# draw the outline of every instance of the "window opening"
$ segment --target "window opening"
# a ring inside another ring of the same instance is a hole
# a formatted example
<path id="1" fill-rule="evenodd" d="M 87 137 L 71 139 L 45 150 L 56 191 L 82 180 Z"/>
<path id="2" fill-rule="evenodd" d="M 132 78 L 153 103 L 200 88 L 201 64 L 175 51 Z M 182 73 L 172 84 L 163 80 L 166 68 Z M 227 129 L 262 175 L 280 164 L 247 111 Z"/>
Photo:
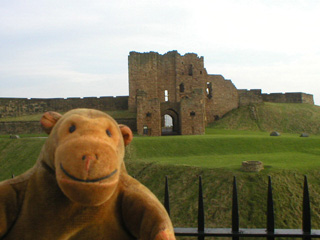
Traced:
<path id="1" fill-rule="evenodd" d="M 168 102 L 169 101 L 168 90 L 165 90 L 164 93 L 165 98 L 165 102 Z"/>
<path id="2" fill-rule="evenodd" d="M 144 135 L 148 135 L 148 128 L 145 124 L 143 128 L 143 133 Z"/>
<path id="3" fill-rule="evenodd" d="M 193 67 L 191 63 L 189 66 L 189 68 L 188 72 L 189 76 L 192 76 L 193 74 Z"/>
<path id="4" fill-rule="evenodd" d="M 207 96 L 210 100 L 212 97 L 212 83 L 211 82 L 207 82 L 206 92 L 207 94 Z"/>
<path id="5" fill-rule="evenodd" d="M 180 92 L 184 92 L 184 84 L 182 82 L 179 86 Z"/>

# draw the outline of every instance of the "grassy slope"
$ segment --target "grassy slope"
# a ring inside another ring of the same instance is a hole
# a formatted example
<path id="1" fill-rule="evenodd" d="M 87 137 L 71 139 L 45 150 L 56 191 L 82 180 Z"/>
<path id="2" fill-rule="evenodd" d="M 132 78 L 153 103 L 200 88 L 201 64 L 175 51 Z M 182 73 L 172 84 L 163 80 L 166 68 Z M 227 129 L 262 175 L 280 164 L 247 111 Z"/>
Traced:
<path id="1" fill-rule="evenodd" d="M 168 137 L 136 138 L 129 149 L 129 153 L 135 161 L 140 160 L 140 161 L 167 164 L 195 166 L 205 168 L 224 168 L 239 172 L 242 161 L 251 160 L 258 160 L 263 161 L 267 172 L 276 169 L 306 170 L 320 168 L 320 137 L 316 136 L 307 138 L 302 138 L 297 135 L 288 134 L 278 137 L 271 137 L 266 133 L 254 133 L 243 135 L 241 131 L 240 134 L 235 131 L 214 131 L 210 130 L 211 134 L 203 136 L 176 136 Z"/>
<path id="2" fill-rule="evenodd" d="M 225 115 L 221 120 L 215 122 L 210 126 L 216 129 L 227 129 L 248 130 L 257 131 L 257 130 L 270 132 L 271 131 L 275 131 L 291 133 L 299 133 L 306 132 L 310 134 L 320 134 L 320 107 L 318 106 L 307 104 L 296 104 L 265 103 L 257 105 L 244 106 L 234 110 Z"/>
<path id="3" fill-rule="evenodd" d="M 233 176 L 237 176 L 238 182 L 240 213 L 240 227 L 265 227 L 265 218 L 267 186 L 267 176 L 271 175 L 273 183 L 277 228 L 301 228 L 301 212 L 303 175 L 308 173 L 312 210 L 312 223 L 314 228 L 320 229 L 320 206 L 319 149 L 320 137 L 300 138 L 296 135 L 289 135 L 278 137 L 270 137 L 263 133 L 243 132 L 239 135 L 237 131 L 213 131 L 205 136 L 156 137 L 152 138 L 140 137 L 135 138 L 132 144 L 127 150 L 128 156 L 126 160 L 129 173 L 150 188 L 162 201 L 164 194 L 164 176 L 168 176 L 169 180 L 172 219 L 175 226 L 183 226 L 196 227 L 198 183 L 198 177 L 202 175 L 207 227 L 230 227 L 232 182 Z M 15 140 L 0 138 L 0 179 L 10 178 L 12 173 L 18 175 L 33 165 L 45 140 L 36 138 L 24 138 Z M 262 151 L 269 159 L 266 170 L 259 173 L 248 173 L 240 171 L 240 167 L 243 156 L 255 157 L 261 155 Z M 282 161 L 281 156 L 285 158 L 287 152 L 295 152 L 290 156 L 301 153 L 305 154 L 305 158 Z M 195 159 L 189 162 L 185 162 L 183 166 L 178 162 L 186 159 Z M 311 156 L 315 159 L 306 161 Z M 231 164 L 232 158 L 235 162 Z"/>
<path id="4" fill-rule="evenodd" d="M 164 193 L 164 175 L 169 177 L 172 219 L 175 226 L 183 226 L 196 227 L 198 183 L 198 176 L 202 175 L 207 227 L 230 227 L 232 182 L 233 176 L 237 176 L 240 208 L 240 227 L 265 227 L 266 193 L 268 174 L 272 177 L 273 183 L 276 218 L 276 228 L 301 228 L 301 211 L 303 176 L 307 173 L 309 181 L 312 212 L 312 224 L 314 228 L 320 229 L 320 182 L 319 173 L 320 137 L 299 138 L 297 134 L 284 134 L 280 137 L 270 137 L 268 133 L 273 130 L 298 133 L 305 132 L 319 134 L 319 107 L 300 104 L 270 104 L 256 105 L 256 114 L 254 118 L 249 107 L 241 108 L 230 113 L 207 129 L 208 136 L 180 136 L 163 138 L 159 137 L 149 138 L 137 137 L 127 149 L 127 166 L 129 173 L 146 185 L 162 200 Z M 43 143 L 45 139 L 23 139 L 13 140 L 0 138 L 0 180 L 11 177 L 12 172 L 17 175 L 23 172 L 34 164 Z M 241 171 L 240 167 L 243 160 L 262 160 L 265 165 L 265 170 L 259 173 L 246 173 Z M 237 131 L 224 129 L 240 129 L 253 131 Z"/>

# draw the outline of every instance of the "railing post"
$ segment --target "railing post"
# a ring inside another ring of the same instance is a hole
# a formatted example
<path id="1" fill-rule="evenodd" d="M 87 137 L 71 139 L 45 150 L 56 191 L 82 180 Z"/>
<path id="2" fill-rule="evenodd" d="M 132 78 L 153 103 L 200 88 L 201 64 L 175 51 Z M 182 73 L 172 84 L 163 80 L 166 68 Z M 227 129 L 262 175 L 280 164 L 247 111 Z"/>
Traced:
<path id="1" fill-rule="evenodd" d="M 165 192 L 164 205 L 167 212 L 170 217 L 170 209 L 169 194 L 168 179 L 167 175 L 165 178 Z"/>
<path id="2" fill-rule="evenodd" d="M 311 217 L 310 202 L 308 185 L 307 176 L 304 177 L 304 181 L 303 200 L 303 217 L 302 215 L 303 221 L 303 231 L 304 235 L 312 234 L 311 233 Z M 311 239 L 311 237 L 307 236 L 306 236 L 302 239 L 307 240 Z"/>
<path id="3" fill-rule="evenodd" d="M 268 187 L 267 204 L 267 233 L 270 234 L 274 234 L 275 227 L 274 220 L 274 207 L 273 202 L 272 185 L 271 178 L 269 175 L 268 180 Z M 267 239 L 269 240 L 273 240 L 275 239 L 274 236 L 268 236 Z"/>
<path id="4" fill-rule="evenodd" d="M 232 232 L 235 233 L 239 233 L 239 215 L 238 202 L 237 185 L 236 181 L 236 177 L 234 177 L 233 184 L 233 188 L 232 213 Z M 232 238 L 233 240 L 237 240 L 240 238 L 236 236 L 233 236 Z"/>
<path id="5" fill-rule="evenodd" d="M 204 227 L 205 223 L 204 212 L 203 195 L 202 188 L 202 179 L 200 175 L 199 177 L 199 188 L 198 205 L 198 240 L 203 240 L 205 239 L 204 232 Z"/>

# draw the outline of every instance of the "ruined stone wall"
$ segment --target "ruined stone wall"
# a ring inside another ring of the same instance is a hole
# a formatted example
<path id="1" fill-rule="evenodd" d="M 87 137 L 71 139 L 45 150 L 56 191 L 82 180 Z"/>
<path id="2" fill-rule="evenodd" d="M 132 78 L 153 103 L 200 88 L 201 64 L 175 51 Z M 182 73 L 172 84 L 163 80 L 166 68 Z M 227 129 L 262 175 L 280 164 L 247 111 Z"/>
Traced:
<path id="1" fill-rule="evenodd" d="M 165 89 L 168 93 L 168 101 L 173 102 L 180 102 L 180 99 L 186 95 L 191 94 L 194 88 L 205 87 L 206 73 L 203 62 L 203 57 L 198 58 L 197 54 L 189 53 L 182 56 L 176 51 L 172 51 L 162 55 L 154 52 L 144 53 L 131 52 L 128 58 L 129 66 L 129 109 L 135 112 L 136 106 L 136 97 L 137 91 L 142 90 L 147 93 L 149 99 L 158 98 L 160 102 L 165 102 Z"/>
<path id="2" fill-rule="evenodd" d="M 129 76 L 129 99 L 128 103 L 130 111 L 136 111 L 137 107 L 137 98 L 136 100 L 137 91 L 142 90 L 148 94 L 148 96 L 156 98 L 157 97 L 158 71 L 157 72 L 159 59 L 159 54 L 154 52 L 150 52 L 149 54 L 143 54 L 135 52 L 130 52 L 130 55 L 128 56 Z"/>
<path id="3" fill-rule="evenodd" d="M 205 134 L 205 109 L 204 94 L 203 89 L 199 88 L 201 89 L 194 89 L 194 92 L 187 98 L 182 98 L 180 104 L 181 104 L 181 108 L 180 112 L 181 116 L 181 134 L 184 135 L 200 135 Z"/>
<path id="4" fill-rule="evenodd" d="M 34 134 L 43 133 L 43 131 L 40 125 L 39 121 L 15 121 L 13 122 L 0 122 L 0 134 L 3 135 L 8 135 L 10 134 L 14 135 L 19 134 Z M 119 119 L 114 119 L 120 124 L 124 124 L 128 126 L 129 126 L 132 131 L 136 131 L 137 130 L 136 126 L 137 126 L 135 118 L 126 119 L 122 118 L 117 118 Z"/>
<path id="5" fill-rule="evenodd" d="M 180 99 L 191 94 L 192 94 L 193 90 L 197 88 L 201 88 L 205 89 L 206 85 L 207 73 L 204 67 L 204 61 L 203 57 L 198 57 L 197 54 L 192 53 L 188 53 L 183 56 L 178 55 L 176 58 L 176 89 L 177 101 L 180 101 Z"/>
<path id="6" fill-rule="evenodd" d="M 203 134 L 203 119 L 205 119 L 205 111 L 201 116 L 197 114 L 196 116 L 184 118 L 182 108 L 190 113 L 194 109 L 199 108 L 201 113 L 205 106 L 203 99 L 204 95 L 200 93 L 202 106 L 198 105 L 200 100 L 195 103 L 191 102 L 196 98 L 190 96 L 194 94 L 195 89 L 202 88 L 203 92 L 206 86 L 207 74 L 203 62 L 203 57 L 198 58 L 197 54 L 189 53 L 182 56 L 176 51 L 172 51 L 162 55 L 153 52 L 145 53 L 130 52 L 129 58 L 129 110 L 137 112 L 137 124 L 138 134 L 144 135 L 144 128 L 148 128 L 148 135 L 155 136 L 160 136 L 161 132 L 164 114 L 173 115 L 174 126 L 174 130 L 182 134 L 193 134 L 190 132 L 196 132 L 196 134 Z M 180 100 L 189 98 L 184 103 L 186 104 L 180 106 Z M 174 108 L 168 107 L 170 104 L 174 104 Z M 189 122 L 192 126 L 188 126 Z M 177 125 L 181 128 L 177 129 Z M 186 105 L 187 101 L 189 106 Z"/>
<path id="7" fill-rule="evenodd" d="M 223 76 L 219 75 L 208 75 L 208 83 L 211 83 L 212 93 L 206 92 L 207 95 L 206 100 L 206 114 L 207 122 L 209 123 L 220 118 L 228 112 L 233 109 L 238 108 L 239 104 L 239 97 L 238 92 L 236 88 L 233 83 L 229 80 L 225 80 Z"/>
<path id="8" fill-rule="evenodd" d="M 263 101 L 267 102 L 284 103 L 303 103 L 314 104 L 313 95 L 300 92 L 292 92 L 290 93 L 278 93 L 262 94 L 262 97 Z"/>
<path id="9" fill-rule="evenodd" d="M 238 90 L 239 98 L 239 106 L 246 106 L 250 104 L 253 104 L 262 103 L 263 101 L 261 94 L 261 89 L 250 89 L 252 90 L 240 89 L 242 90 Z"/>
<path id="10" fill-rule="evenodd" d="M 72 109 L 77 108 L 92 108 L 104 111 L 124 110 L 128 109 L 128 96 L 120 96 L 118 97 L 102 97 L 98 98 L 96 97 L 74 98 L 69 98 L 65 99 L 61 98 L 49 99 L 38 99 L 16 98 L 0 98 L 0 118 L 3 117 L 14 116 L 12 117 L 27 115 L 49 111 L 65 112 Z"/>
<path id="11" fill-rule="evenodd" d="M 245 106 L 251 104 L 259 103 L 264 102 L 285 103 L 305 103 L 312 104 L 313 106 L 314 102 L 313 95 L 300 92 L 276 93 L 264 94 L 266 93 L 261 93 L 261 89 L 250 89 L 252 90 L 240 89 L 242 90 L 238 90 L 240 106 Z"/>
<path id="12" fill-rule="evenodd" d="M 137 97 L 137 131 L 139 135 L 157 136 L 161 136 L 161 122 L 160 103 L 158 99 L 156 98 L 148 100 L 146 94 L 142 94 L 140 93 Z M 144 130 L 146 131 L 148 132 L 144 132 Z M 144 129 L 147 128 L 147 130 Z"/>
<path id="13" fill-rule="evenodd" d="M 310 94 L 302 93 L 302 103 L 305 103 L 314 105 L 314 99 L 312 94 Z"/>

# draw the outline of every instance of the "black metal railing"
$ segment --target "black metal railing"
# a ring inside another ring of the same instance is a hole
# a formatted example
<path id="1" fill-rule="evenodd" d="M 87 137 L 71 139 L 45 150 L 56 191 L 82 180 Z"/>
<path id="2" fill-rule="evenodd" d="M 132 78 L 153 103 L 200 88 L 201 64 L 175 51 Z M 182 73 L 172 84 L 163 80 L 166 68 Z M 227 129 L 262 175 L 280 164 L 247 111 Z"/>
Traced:
<path id="1" fill-rule="evenodd" d="M 302 229 L 275 229 L 274 212 L 271 177 L 269 175 L 268 182 L 267 209 L 267 219 L 266 228 L 253 229 L 241 228 L 239 226 L 239 209 L 237 187 L 236 177 L 234 177 L 233 182 L 232 212 L 232 228 L 205 228 L 204 206 L 203 202 L 202 185 L 202 179 L 200 175 L 199 180 L 198 214 L 198 224 L 197 228 L 176 227 L 174 230 L 176 236 L 197 237 L 199 240 L 203 240 L 207 237 L 232 237 L 233 240 L 237 240 L 241 237 L 263 237 L 269 240 L 273 240 L 277 237 L 294 238 L 300 238 L 307 240 L 314 238 L 320 238 L 320 230 L 311 230 L 311 214 L 309 194 L 307 177 L 304 178 L 302 220 Z M 169 215 L 170 215 L 169 187 L 168 183 L 168 179 L 166 176 L 165 185 L 165 196 L 164 205 Z"/>

